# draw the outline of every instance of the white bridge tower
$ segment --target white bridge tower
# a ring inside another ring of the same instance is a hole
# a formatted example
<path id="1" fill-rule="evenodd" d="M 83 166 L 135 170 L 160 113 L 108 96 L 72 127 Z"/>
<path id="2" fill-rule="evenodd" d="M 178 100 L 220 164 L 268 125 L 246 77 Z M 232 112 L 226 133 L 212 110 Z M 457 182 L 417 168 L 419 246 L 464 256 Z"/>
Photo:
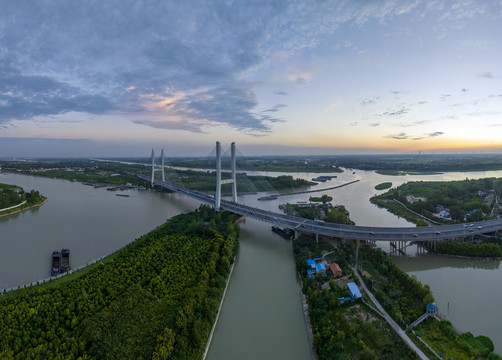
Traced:
<path id="1" fill-rule="evenodd" d="M 155 164 L 154 151 L 152 148 L 151 157 L 152 170 L 151 181 L 151 185 L 153 189 L 154 183 L 155 170 L 156 171 L 160 170 L 158 169 L 155 169 Z M 160 171 L 162 172 L 162 181 L 165 182 L 164 160 L 164 151 L 162 148 L 161 153 L 161 167 Z"/>
<path id="2" fill-rule="evenodd" d="M 216 211 L 220 211 L 221 193 L 221 185 L 223 184 L 232 183 L 232 201 L 237 203 L 237 195 L 236 172 L 236 153 L 235 142 L 231 142 L 231 179 L 223 180 L 221 178 L 221 145 L 219 141 L 216 144 L 216 186 L 215 207 Z"/>

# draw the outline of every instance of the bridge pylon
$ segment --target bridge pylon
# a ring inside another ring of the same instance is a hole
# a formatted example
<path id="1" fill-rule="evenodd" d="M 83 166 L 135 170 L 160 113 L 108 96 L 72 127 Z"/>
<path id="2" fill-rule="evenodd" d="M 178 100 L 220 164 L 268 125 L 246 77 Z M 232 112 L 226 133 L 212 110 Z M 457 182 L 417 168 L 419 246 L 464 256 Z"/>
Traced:
<path id="1" fill-rule="evenodd" d="M 237 195 L 236 172 L 236 151 L 235 142 L 231 142 L 231 179 L 225 180 L 221 180 L 221 145 L 218 140 L 216 143 L 216 185 L 215 204 L 214 206 L 216 211 L 220 211 L 221 195 L 221 185 L 223 184 L 232 183 L 232 201 L 237 203 Z"/>
<path id="2" fill-rule="evenodd" d="M 154 149 L 152 149 L 151 156 L 152 173 L 151 178 L 151 185 L 153 189 L 154 184 L 155 170 L 156 172 L 155 165 L 155 160 L 154 153 Z M 164 151 L 165 150 L 161 149 L 161 167 L 162 177 L 162 181 L 165 182 L 165 173 L 164 168 L 165 164 L 164 159 Z"/>

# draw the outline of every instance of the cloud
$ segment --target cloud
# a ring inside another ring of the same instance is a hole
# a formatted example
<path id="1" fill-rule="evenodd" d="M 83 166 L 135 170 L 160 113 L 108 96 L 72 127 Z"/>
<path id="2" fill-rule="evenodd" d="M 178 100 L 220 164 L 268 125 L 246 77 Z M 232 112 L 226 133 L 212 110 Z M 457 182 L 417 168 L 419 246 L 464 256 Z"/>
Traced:
<path id="1" fill-rule="evenodd" d="M 451 97 L 451 94 L 442 94 L 440 97 L 440 101 L 444 101 L 443 102 L 447 100 Z"/>
<path id="2" fill-rule="evenodd" d="M 404 127 L 410 127 L 420 125 L 422 125 L 426 123 L 432 121 L 430 120 L 418 120 L 420 121 L 416 121 L 408 123 L 398 123 L 394 124 L 395 126 Z"/>
<path id="3" fill-rule="evenodd" d="M 323 110 L 325 113 L 330 111 L 340 106 L 343 102 L 340 100 L 338 100 L 330 104 Z"/>
<path id="4" fill-rule="evenodd" d="M 380 116 L 395 117 L 399 117 L 404 115 L 408 113 L 411 109 L 401 106 L 400 108 L 394 109 L 389 109 L 383 113 L 379 114 L 375 114 L 375 116 Z"/>
<path id="5" fill-rule="evenodd" d="M 280 110 L 285 107 L 287 107 L 287 105 L 283 104 L 278 104 L 269 109 L 262 111 L 265 112 L 276 112 Z"/>
<path id="6" fill-rule="evenodd" d="M 401 133 L 393 135 L 388 135 L 384 137 L 389 138 L 390 138 L 398 140 L 404 140 L 409 138 L 409 137 L 406 133 L 402 132 Z"/>
<path id="7" fill-rule="evenodd" d="M 376 96 L 372 97 L 374 98 L 365 98 L 359 102 L 361 106 L 366 106 L 376 104 L 380 99 L 380 97 Z"/>
<path id="8" fill-rule="evenodd" d="M 372 127 L 376 127 L 380 126 L 380 123 L 376 122 L 377 123 L 370 123 L 369 126 Z"/>
<path id="9" fill-rule="evenodd" d="M 284 91 L 275 91 L 274 94 L 279 95 L 285 96 L 290 94 Z"/>
<path id="10" fill-rule="evenodd" d="M 444 134 L 444 132 L 437 131 L 435 132 L 424 134 L 428 136 L 426 137 L 436 137 Z"/>
<path id="11" fill-rule="evenodd" d="M 205 133 L 202 129 L 202 124 L 197 125 L 193 122 L 187 122 L 180 120 L 171 120 L 165 119 L 160 121 L 156 121 L 149 119 L 137 120 L 133 120 L 134 123 L 148 126 L 159 129 L 180 130 L 190 131 L 196 133 Z"/>
<path id="12" fill-rule="evenodd" d="M 480 73 L 476 75 L 481 78 L 494 79 L 494 77 L 492 73 L 490 72 L 483 72 L 485 73 Z"/>
<path id="13" fill-rule="evenodd" d="M 349 126 L 354 126 L 352 127 L 358 126 L 358 122 L 353 122 L 349 124 L 351 125 Z"/>
<path id="14" fill-rule="evenodd" d="M 360 26 L 370 21 L 384 23 L 387 19 L 410 12 L 419 6 L 420 1 L 403 2 L 396 0 L 354 2 L 347 0 L 306 3 L 294 0 L 280 0 L 271 2 L 191 1 L 174 1 L 155 0 L 144 2 L 113 0 L 35 2 L 26 7 L 22 2 L 13 1 L 3 4 L 0 19 L 2 38 L 0 45 L 0 122 L 47 117 L 73 112 L 97 115 L 110 114 L 154 128 L 174 128 L 197 132 L 207 128 L 220 126 L 257 135 L 270 133 L 272 124 L 283 120 L 270 115 L 275 108 L 266 116 L 261 112 L 257 92 L 257 83 L 251 74 L 287 59 L 291 59 L 305 50 L 315 48 L 344 24 Z M 291 81 L 299 85 L 305 84 L 313 77 L 311 72 L 303 70 L 291 74 Z M 400 116 L 409 110 L 402 109 L 395 112 L 389 111 L 386 116 Z M 151 94 L 163 99 L 172 99 L 170 103 L 154 102 Z M 351 39 L 339 43 L 344 47 L 352 46 Z M 288 95 L 283 91 L 275 91 L 276 95 Z"/>

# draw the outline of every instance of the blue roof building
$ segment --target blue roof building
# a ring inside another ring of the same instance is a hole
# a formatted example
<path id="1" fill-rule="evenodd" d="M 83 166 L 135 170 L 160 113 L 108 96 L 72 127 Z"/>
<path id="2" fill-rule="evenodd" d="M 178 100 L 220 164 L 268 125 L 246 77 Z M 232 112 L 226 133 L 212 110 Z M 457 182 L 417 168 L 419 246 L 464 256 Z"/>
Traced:
<path id="1" fill-rule="evenodd" d="M 356 299 L 362 297 L 362 295 L 356 284 L 357 283 L 352 282 L 350 283 L 347 284 L 347 285 L 351 294 L 352 298 Z"/>
<path id="2" fill-rule="evenodd" d="M 313 272 L 311 271 L 313 270 L 307 269 L 307 274 L 309 278 L 313 278 L 314 276 Z"/>
<path id="3" fill-rule="evenodd" d="M 436 315 L 438 311 L 438 308 L 436 303 L 428 303 L 426 306 L 426 310 L 429 315 Z"/>
<path id="4" fill-rule="evenodd" d="M 309 259 L 307 259 L 307 263 L 309 267 L 314 268 L 315 268 L 316 264 L 315 260 Z"/>

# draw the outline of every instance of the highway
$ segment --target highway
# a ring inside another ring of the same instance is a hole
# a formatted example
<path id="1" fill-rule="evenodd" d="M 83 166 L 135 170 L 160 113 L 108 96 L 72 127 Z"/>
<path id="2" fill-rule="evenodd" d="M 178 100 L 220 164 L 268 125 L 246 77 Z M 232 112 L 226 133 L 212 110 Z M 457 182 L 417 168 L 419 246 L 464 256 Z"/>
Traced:
<path id="1" fill-rule="evenodd" d="M 502 219 L 489 220 L 478 222 L 461 224 L 425 227 L 376 227 L 345 225 L 320 222 L 265 210 L 225 200 L 221 200 L 220 208 L 248 217 L 252 218 L 285 228 L 289 228 L 302 232 L 347 239 L 386 241 L 432 241 L 456 238 L 466 238 L 489 233 L 493 233 L 502 230 Z M 200 201 L 213 205 L 215 201 L 214 196 L 161 181 L 155 179 L 154 184 L 167 189 L 184 194 Z M 144 175 L 136 175 L 142 179 L 151 183 L 151 177 Z"/>

